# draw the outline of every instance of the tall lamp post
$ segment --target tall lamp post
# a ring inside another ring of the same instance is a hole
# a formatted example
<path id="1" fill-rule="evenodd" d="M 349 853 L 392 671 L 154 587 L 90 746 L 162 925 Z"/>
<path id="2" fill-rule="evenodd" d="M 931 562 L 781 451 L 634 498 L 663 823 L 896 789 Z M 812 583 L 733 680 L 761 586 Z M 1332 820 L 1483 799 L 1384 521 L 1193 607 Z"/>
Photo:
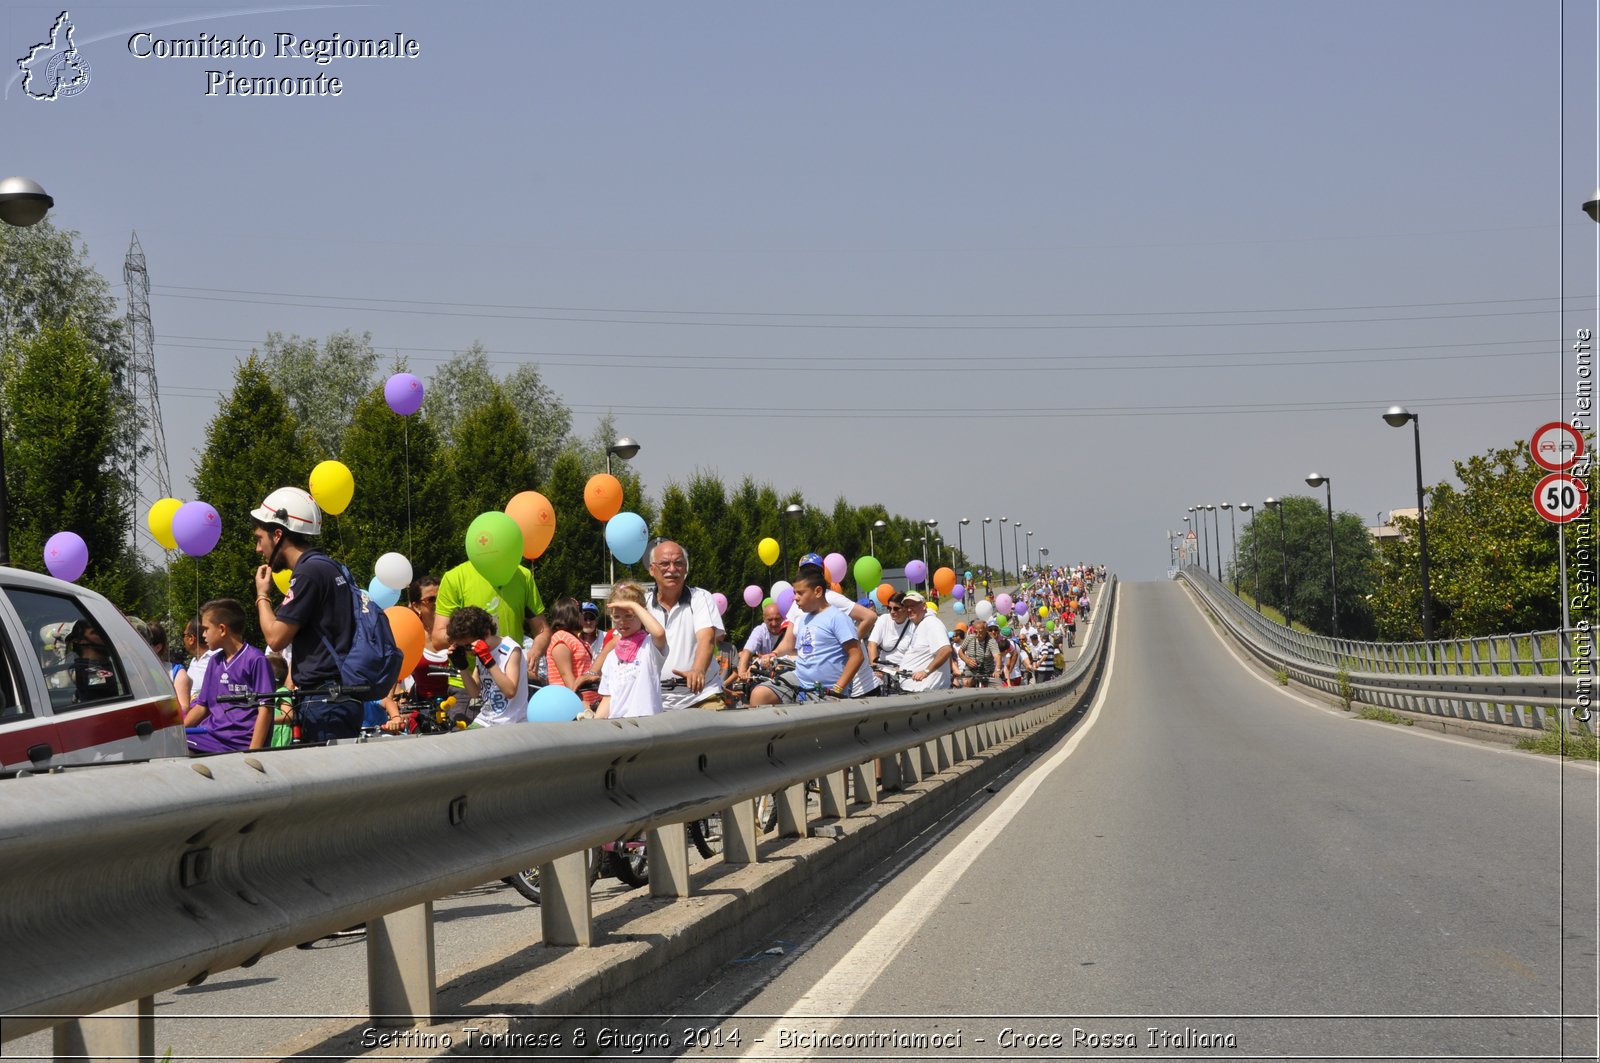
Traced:
<path id="1" fill-rule="evenodd" d="M 1287 553 L 1286 529 L 1282 500 L 1270 497 L 1263 502 L 1266 507 L 1277 510 L 1280 524 L 1280 553 L 1282 558 L 1283 584 L 1282 611 L 1286 628 L 1291 627 L 1289 567 Z"/>
<path id="2" fill-rule="evenodd" d="M 1190 512 L 1195 514 L 1195 522 L 1199 529 L 1200 567 L 1209 568 L 1209 554 L 1207 546 L 1207 538 L 1204 517 L 1204 507 L 1200 505 L 1190 507 Z"/>
<path id="3" fill-rule="evenodd" d="M 1186 514 L 1182 519 L 1185 526 L 1184 537 L 1180 552 L 1180 557 L 1183 563 L 1189 563 L 1188 533 L 1192 530 L 1191 517 Z"/>
<path id="4" fill-rule="evenodd" d="M 927 540 L 929 536 L 933 534 L 939 523 L 937 519 L 925 519 L 925 524 L 928 531 L 924 533 L 924 561 L 925 569 L 927 566 L 927 560 L 926 556 L 927 548 Z M 929 591 L 931 584 L 931 573 L 925 573 L 924 581 L 924 591 L 925 595 Z M 937 563 L 937 549 L 934 556 Z"/>
<path id="5" fill-rule="evenodd" d="M 1433 615 L 1429 579 L 1429 561 L 1426 532 L 1424 488 L 1420 452 L 1420 419 L 1418 415 L 1396 404 L 1383 413 L 1383 420 L 1392 427 L 1401 428 L 1409 421 L 1414 428 L 1415 477 L 1418 508 L 1418 534 L 1420 557 L 1420 570 L 1422 601 L 1421 606 L 1422 627 L 1425 641 L 1433 641 Z"/>
<path id="6" fill-rule="evenodd" d="M 1022 521 L 1013 522 L 1014 561 L 1018 566 L 1017 580 L 1020 588 L 1022 580 L 1022 561 L 1021 552 L 1017 545 L 1019 540 L 1018 531 L 1022 526 Z"/>
<path id="7" fill-rule="evenodd" d="M 888 526 L 885 521 L 880 519 L 875 521 L 869 529 L 869 553 L 876 558 L 875 543 L 875 531 L 884 529 Z"/>
<path id="8" fill-rule="evenodd" d="M 53 198 L 37 183 L 28 178 L 12 176 L 0 181 L 0 221 L 17 228 L 29 227 L 42 220 L 54 204 Z M 5 478 L 3 432 L 3 419 L 0 419 L 0 566 L 10 565 L 9 546 L 9 509 Z"/>
<path id="9" fill-rule="evenodd" d="M 1000 524 L 998 539 L 1000 554 L 1000 571 L 1003 579 L 1005 571 L 1003 535 L 1005 525 L 1008 523 L 1009 518 L 1004 516 L 999 518 Z"/>
<path id="10" fill-rule="evenodd" d="M 797 503 L 790 503 L 783 511 L 782 529 L 783 533 L 782 548 L 780 556 L 780 569 L 787 575 L 787 549 L 788 531 L 790 523 L 804 515 L 804 507 Z"/>
<path id="11" fill-rule="evenodd" d="M 1028 563 L 1030 569 L 1034 568 L 1033 559 L 1033 550 L 1031 540 L 1035 531 L 1031 529 L 1026 532 L 1026 543 L 1028 547 Z"/>
<path id="12" fill-rule="evenodd" d="M 964 549 L 962 529 L 971 523 L 970 518 L 963 518 L 959 519 L 958 526 L 957 561 L 951 568 L 957 568 L 963 563 L 960 559 L 964 557 Z"/>
<path id="13" fill-rule="evenodd" d="M 987 561 L 987 543 L 986 539 L 987 527 L 994 518 L 986 516 L 982 520 L 981 532 L 983 545 L 983 572 L 982 589 L 984 593 L 979 597 L 986 598 L 989 584 L 989 567 Z"/>
<path id="14" fill-rule="evenodd" d="M 1231 539 L 1233 589 L 1237 598 L 1238 595 L 1237 546 L 1236 524 L 1232 504 L 1225 502 L 1219 505 L 1221 509 L 1229 512 L 1230 520 L 1230 541 Z"/>
<path id="15" fill-rule="evenodd" d="M 1219 581 L 1221 577 L 1220 562 L 1220 528 L 1217 522 L 1215 504 L 1206 504 L 1204 510 L 1212 515 L 1212 526 L 1211 547 L 1216 569 L 1215 574 Z"/>
<path id="16" fill-rule="evenodd" d="M 1338 638 L 1337 594 L 1336 575 L 1336 561 L 1334 541 L 1334 523 L 1331 505 L 1331 479 L 1314 472 L 1306 477 L 1305 481 L 1312 489 L 1322 485 L 1327 491 L 1327 508 L 1330 554 L 1330 588 L 1332 603 L 1332 637 Z"/>
<path id="17" fill-rule="evenodd" d="M 606 470 L 608 475 L 612 474 L 612 455 L 626 461 L 636 456 L 640 449 L 640 444 L 630 437 L 623 436 L 616 438 L 606 451 Z M 615 585 L 614 558 L 607 542 L 608 576 L 610 584 Z"/>
<path id="18" fill-rule="evenodd" d="M 1256 609 L 1260 614 L 1261 608 L 1259 593 L 1259 541 L 1252 537 L 1251 548 L 1253 597 Z M 1239 503 L 1236 508 L 1240 511 L 1250 513 L 1250 521 L 1247 527 L 1247 534 L 1253 533 L 1254 507 L 1252 503 Z"/>

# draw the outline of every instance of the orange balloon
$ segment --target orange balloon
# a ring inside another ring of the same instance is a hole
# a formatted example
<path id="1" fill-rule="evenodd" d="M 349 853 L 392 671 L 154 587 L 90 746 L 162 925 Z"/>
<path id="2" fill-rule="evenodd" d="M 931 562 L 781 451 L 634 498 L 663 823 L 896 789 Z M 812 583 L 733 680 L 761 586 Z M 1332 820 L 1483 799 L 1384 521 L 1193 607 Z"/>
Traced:
<path id="1" fill-rule="evenodd" d="M 409 675 L 418 665 L 422 658 L 426 637 L 422 621 L 411 608 L 396 604 L 385 610 L 397 646 L 401 649 L 403 656 L 401 677 Z"/>
<path id="2" fill-rule="evenodd" d="M 933 585 L 940 595 L 949 595 L 956 582 L 956 574 L 950 567 L 941 567 L 933 574 Z"/>
<path id="3" fill-rule="evenodd" d="M 527 560 L 533 560 L 539 557 L 548 547 L 553 538 L 556 522 L 554 508 L 542 494 L 532 491 L 524 491 L 514 495 L 504 510 L 521 528 L 523 536 L 523 557 Z"/>
<path id="4" fill-rule="evenodd" d="M 894 589 L 892 585 L 888 583 L 883 583 L 877 588 L 875 593 L 878 600 L 881 605 L 887 606 L 890 596 L 894 593 Z"/>
<path id="5" fill-rule="evenodd" d="M 610 474 L 600 473 L 591 477 L 585 486 L 584 495 L 585 504 L 588 510 L 595 519 L 607 522 L 621 511 L 623 503 L 623 489 L 619 480 Z"/>
<path id="6" fill-rule="evenodd" d="M 828 584 L 829 589 L 837 593 L 843 593 L 843 586 L 839 583 L 830 581 Z"/>

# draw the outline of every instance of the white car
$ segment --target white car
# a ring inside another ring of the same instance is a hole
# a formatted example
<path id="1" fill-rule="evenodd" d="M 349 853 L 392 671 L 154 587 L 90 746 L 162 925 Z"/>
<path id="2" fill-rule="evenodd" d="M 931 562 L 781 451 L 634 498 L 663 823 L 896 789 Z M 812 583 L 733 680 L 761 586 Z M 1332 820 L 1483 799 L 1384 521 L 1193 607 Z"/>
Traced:
<path id="1" fill-rule="evenodd" d="M 75 765 L 186 755 L 185 733 L 169 671 L 117 609 L 103 596 L 73 584 L 14 568 L 0 566 L 0 777 Z"/>

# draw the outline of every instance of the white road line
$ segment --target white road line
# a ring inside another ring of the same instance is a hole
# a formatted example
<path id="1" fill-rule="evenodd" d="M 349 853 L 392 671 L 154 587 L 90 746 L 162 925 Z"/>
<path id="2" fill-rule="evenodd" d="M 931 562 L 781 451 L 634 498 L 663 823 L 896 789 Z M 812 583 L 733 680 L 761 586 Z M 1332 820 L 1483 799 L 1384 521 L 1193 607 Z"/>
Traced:
<path id="1" fill-rule="evenodd" d="M 829 1033 L 837 1027 L 927 921 L 961 877 L 1019 813 L 1046 778 L 1069 758 L 1095 724 L 1111 685 L 1121 608 L 1113 618 L 1106 668 L 1091 709 L 1060 750 L 1037 767 L 879 921 L 805 994 L 753 1044 L 743 1058 L 810 1058 L 812 1052 L 778 1047 L 777 1030 L 802 1028 L 808 1033 Z"/>
<path id="2" fill-rule="evenodd" d="M 1332 717 L 1353 722 L 1367 722 L 1326 704 L 1319 702 L 1268 679 L 1240 655 L 1216 624 L 1212 624 L 1198 593 L 1186 587 L 1191 603 L 1225 651 L 1229 653 L 1249 676 L 1281 695 Z M 1549 760 L 1561 766 L 1581 771 L 1600 773 L 1600 766 L 1589 762 L 1567 760 L 1563 766 L 1558 760 L 1487 743 L 1440 734 L 1426 728 L 1412 727 L 1395 728 L 1397 733 L 1497 754 L 1541 761 Z M 1370 721 L 1379 726 L 1392 728 L 1393 725 Z"/>

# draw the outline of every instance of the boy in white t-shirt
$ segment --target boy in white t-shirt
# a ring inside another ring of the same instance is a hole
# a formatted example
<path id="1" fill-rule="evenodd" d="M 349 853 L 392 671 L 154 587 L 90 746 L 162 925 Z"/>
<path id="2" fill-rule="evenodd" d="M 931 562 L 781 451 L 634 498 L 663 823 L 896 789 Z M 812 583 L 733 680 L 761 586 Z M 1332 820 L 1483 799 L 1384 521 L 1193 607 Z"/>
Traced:
<path id="1" fill-rule="evenodd" d="M 625 582 L 615 586 L 606 604 L 615 635 L 604 656 L 598 688 L 601 698 L 594 711 L 597 718 L 622 718 L 654 715 L 663 712 L 663 701 L 660 676 L 668 644 L 664 625 L 646 605 L 644 591 L 639 585 Z"/>
<path id="2" fill-rule="evenodd" d="M 465 691 L 469 698 L 481 698 L 482 706 L 473 722 L 473 727 L 487 727 L 526 721 L 529 696 L 528 676 L 522 646 L 516 639 L 499 636 L 495 616 L 476 606 L 463 606 L 455 611 L 447 621 L 446 634 L 452 649 L 469 649 L 478 659 L 478 668 L 464 670 L 462 678 Z"/>

